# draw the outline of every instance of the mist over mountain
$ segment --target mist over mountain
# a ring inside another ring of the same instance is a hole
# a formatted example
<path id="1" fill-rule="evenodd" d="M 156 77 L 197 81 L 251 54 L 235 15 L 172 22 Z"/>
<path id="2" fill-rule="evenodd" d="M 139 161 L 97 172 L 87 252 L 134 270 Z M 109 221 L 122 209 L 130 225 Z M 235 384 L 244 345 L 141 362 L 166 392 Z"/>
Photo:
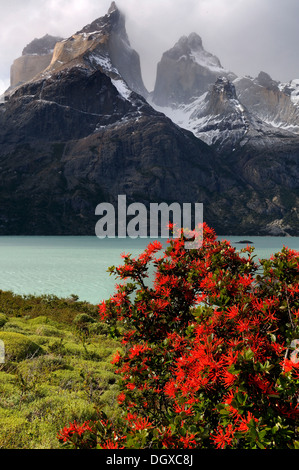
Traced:
<path id="1" fill-rule="evenodd" d="M 180 38 L 173 48 L 164 53 L 158 65 L 155 88 L 150 94 L 143 83 L 139 54 L 131 47 L 126 28 L 125 17 L 113 1 L 107 13 L 65 39 L 47 36 L 34 40 L 24 48 L 23 54 L 12 66 L 12 82 L 0 107 L 0 195 L 2 206 L 0 218 L 0 234 L 93 234 L 96 221 L 95 208 L 101 201 L 116 204 L 118 195 L 126 194 L 128 202 L 141 202 L 148 206 L 152 202 L 204 203 L 204 219 L 221 234 L 299 235 L 298 205 L 299 111 L 299 82 L 295 79 L 288 83 L 278 83 L 263 71 L 256 77 L 238 77 L 233 71 L 225 70 L 216 56 L 205 50 L 201 37 L 196 32 Z"/>
<path id="2" fill-rule="evenodd" d="M 218 58 L 204 49 L 201 37 L 197 33 L 192 33 L 187 37 L 181 37 L 174 47 L 163 54 L 162 58 L 157 67 L 157 76 L 154 90 L 152 96 L 152 100 L 156 105 L 170 107 L 174 107 L 181 104 L 188 104 L 196 97 L 209 90 L 210 86 L 214 84 L 219 75 L 228 77 L 232 79 L 236 78 L 236 75 L 224 69 L 221 64 Z"/>

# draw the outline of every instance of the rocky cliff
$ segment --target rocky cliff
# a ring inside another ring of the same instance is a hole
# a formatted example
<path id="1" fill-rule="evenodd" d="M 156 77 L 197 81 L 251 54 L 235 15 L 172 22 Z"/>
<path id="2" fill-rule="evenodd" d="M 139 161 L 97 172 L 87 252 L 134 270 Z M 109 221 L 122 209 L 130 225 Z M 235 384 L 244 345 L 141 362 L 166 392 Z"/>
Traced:
<path id="1" fill-rule="evenodd" d="M 56 73 L 68 67 L 79 66 L 89 70 L 100 70 L 112 78 L 117 78 L 121 77 L 126 83 L 129 88 L 135 92 L 144 96 L 148 94 L 143 82 L 141 71 L 139 55 L 130 45 L 125 26 L 125 18 L 123 14 L 117 7 L 113 1 L 108 12 L 104 17 L 99 18 L 76 33 L 69 38 L 56 44 L 50 65 L 40 74 L 40 78 L 46 78 L 50 77 L 52 73 Z"/>
<path id="2" fill-rule="evenodd" d="M 62 38 L 46 35 L 39 39 L 36 38 L 23 49 L 22 56 L 16 59 L 11 67 L 10 87 L 13 88 L 26 82 L 32 79 L 46 68 L 51 63 L 54 48 L 56 43 L 62 40 Z"/>
<path id="3" fill-rule="evenodd" d="M 261 119 L 262 121 L 271 125 L 275 128 L 281 128 L 297 134 L 299 133 L 299 110 L 297 94 L 298 92 L 296 82 L 289 84 L 282 84 L 273 80 L 266 72 L 261 72 L 255 79 L 248 77 L 242 77 L 235 80 L 234 83 L 239 100 L 242 102 L 251 113 Z"/>
<path id="4" fill-rule="evenodd" d="M 119 35 L 119 39 L 113 39 L 113 45 L 118 41 L 127 53 L 129 45 L 125 41 L 123 17 L 113 4 L 107 15 L 68 39 L 56 45 L 51 64 L 37 77 L 8 94 L 6 102 L 0 105 L 0 161 L 1 171 L 0 195 L 1 201 L 0 234 L 93 234 L 96 222 L 95 209 L 100 202 L 114 202 L 121 193 L 127 195 L 128 202 L 137 201 L 148 204 L 152 201 L 201 201 L 204 196 L 206 187 L 216 188 L 218 183 L 213 171 L 214 152 L 191 134 L 179 128 L 166 117 L 153 109 L 140 94 L 135 93 L 124 79 L 116 65 L 122 56 L 122 50 L 112 59 L 110 54 L 111 36 Z M 137 74 L 134 82 L 137 87 L 143 85 Z"/>
<path id="5" fill-rule="evenodd" d="M 218 58 L 204 49 L 201 37 L 195 33 L 191 33 L 188 37 L 184 36 L 169 50 L 164 53 L 161 60 L 158 65 L 155 87 L 152 96 L 152 101 L 155 105 L 175 108 L 182 104 L 189 104 L 194 98 L 199 96 L 209 90 L 210 86 L 214 84 L 219 75 L 229 77 L 233 80 L 236 76 L 223 68 Z"/>

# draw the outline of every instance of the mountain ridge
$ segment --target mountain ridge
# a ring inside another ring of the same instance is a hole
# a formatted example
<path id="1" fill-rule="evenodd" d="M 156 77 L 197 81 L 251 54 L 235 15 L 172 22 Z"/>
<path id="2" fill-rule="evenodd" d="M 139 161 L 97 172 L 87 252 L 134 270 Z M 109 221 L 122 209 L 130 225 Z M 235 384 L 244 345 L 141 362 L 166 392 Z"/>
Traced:
<path id="1" fill-rule="evenodd" d="M 191 76 L 182 94 L 176 94 L 177 101 L 167 101 L 169 108 L 155 106 L 143 83 L 138 53 L 131 48 L 125 25 L 125 18 L 113 1 L 107 13 L 68 38 L 56 43 L 50 64 L 37 75 L 9 92 L 4 103 L 0 104 L 0 167 L 2 212 L 0 216 L 0 234 L 94 234 L 96 205 L 103 201 L 115 203 L 119 194 L 126 194 L 129 202 L 142 202 L 147 206 L 152 202 L 204 203 L 204 219 L 220 234 L 257 235 L 275 234 L 292 235 L 299 233 L 298 204 L 298 170 L 299 142 L 297 134 L 263 121 L 264 117 L 243 104 L 240 98 L 240 80 L 230 71 L 219 76 L 218 72 L 224 71 L 219 59 L 204 50 L 201 37 L 194 33 L 180 40 L 174 55 L 170 52 L 173 70 L 180 61 L 179 71 Z M 296 106 L 297 82 L 283 86 L 262 74 L 254 85 L 280 102 L 283 95 Z M 210 69 L 203 93 L 197 81 L 205 71 L 205 64 Z M 190 119 L 186 128 L 179 118 Z"/>

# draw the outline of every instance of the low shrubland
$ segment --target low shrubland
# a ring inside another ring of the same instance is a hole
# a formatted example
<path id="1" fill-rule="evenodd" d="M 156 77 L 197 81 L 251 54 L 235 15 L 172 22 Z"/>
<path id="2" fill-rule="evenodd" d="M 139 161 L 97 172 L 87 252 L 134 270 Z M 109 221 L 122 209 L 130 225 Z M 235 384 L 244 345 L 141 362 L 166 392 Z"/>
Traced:
<path id="1" fill-rule="evenodd" d="M 68 299 L 61 299 L 54 296 L 22 296 L 0 290 L 0 338 L 5 346 L 5 361 L 0 367 L 0 449 L 54 449 L 58 447 L 57 432 L 65 422 L 82 421 L 95 419 L 100 408 L 113 417 L 117 412 L 117 398 L 118 390 L 111 363 L 111 359 L 119 344 L 107 336 L 107 326 L 99 322 L 97 308 L 85 302 L 79 302 L 75 295 Z"/>

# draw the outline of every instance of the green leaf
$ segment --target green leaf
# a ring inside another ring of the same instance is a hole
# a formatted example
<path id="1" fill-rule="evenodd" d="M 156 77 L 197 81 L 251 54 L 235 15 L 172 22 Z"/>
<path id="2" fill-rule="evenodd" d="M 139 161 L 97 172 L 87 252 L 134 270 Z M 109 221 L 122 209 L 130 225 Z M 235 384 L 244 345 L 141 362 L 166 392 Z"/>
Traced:
<path id="1" fill-rule="evenodd" d="M 257 446 L 261 449 L 266 449 L 266 448 L 262 443 L 258 442 L 257 441 Z"/>

